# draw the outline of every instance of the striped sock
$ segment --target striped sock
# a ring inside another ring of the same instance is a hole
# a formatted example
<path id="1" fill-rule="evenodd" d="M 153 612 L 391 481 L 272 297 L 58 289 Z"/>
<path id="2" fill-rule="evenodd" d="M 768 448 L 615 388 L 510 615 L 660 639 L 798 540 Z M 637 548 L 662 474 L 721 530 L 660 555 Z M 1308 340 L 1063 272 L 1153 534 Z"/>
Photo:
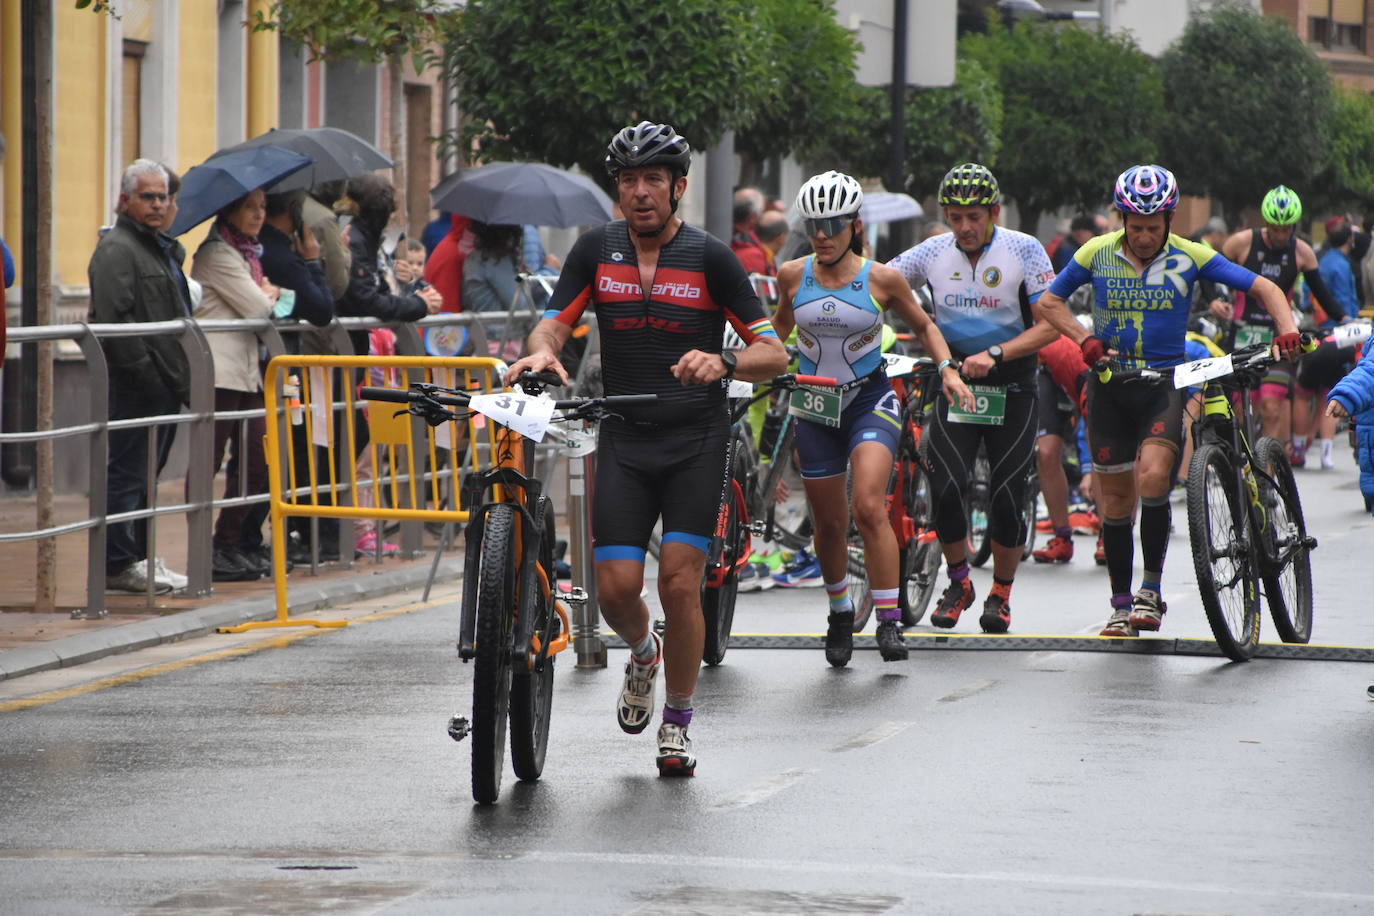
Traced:
<path id="1" fill-rule="evenodd" d="M 898 605 L 899 588 L 891 589 L 872 589 L 871 592 L 877 617 L 881 621 L 896 620 L 900 619 L 900 613 Z"/>
<path id="2" fill-rule="evenodd" d="M 658 661 L 658 653 L 657 646 L 653 637 L 652 631 L 646 631 L 645 636 L 639 641 L 629 646 L 635 661 L 641 665 L 651 664 Z"/>
<path id="3" fill-rule="evenodd" d="M 849 578 L 847 575 L 837 582 L 824 584 L 829 599 L 830 611 L 834 613 L 845 613 L 853 610 L 852 600 L 849 595 Z"/>

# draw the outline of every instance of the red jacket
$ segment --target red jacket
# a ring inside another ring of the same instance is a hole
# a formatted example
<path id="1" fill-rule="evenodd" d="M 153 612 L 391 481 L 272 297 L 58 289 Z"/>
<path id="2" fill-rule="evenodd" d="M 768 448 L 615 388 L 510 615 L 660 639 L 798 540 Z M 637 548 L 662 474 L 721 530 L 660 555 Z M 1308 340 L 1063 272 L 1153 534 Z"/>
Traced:
<path id="1" fill-rule="evenodd" d="M 424 277 L 443 297 L 442 312 L 458 312 L 462 311 L 461 296 L 464 260 L 472 248 L 471 235 L 468 231 L 471 220 L 467 217 L 453 213 L 449 231 L 437 245 L 425 264 Z"/>

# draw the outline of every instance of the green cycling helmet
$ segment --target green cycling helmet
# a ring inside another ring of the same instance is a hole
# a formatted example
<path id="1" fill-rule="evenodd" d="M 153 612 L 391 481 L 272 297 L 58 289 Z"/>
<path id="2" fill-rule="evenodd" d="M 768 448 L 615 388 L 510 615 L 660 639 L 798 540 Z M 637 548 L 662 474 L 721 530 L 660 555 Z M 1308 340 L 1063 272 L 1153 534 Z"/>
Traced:
<path id="1" fill-rule="evenodd" d="M 1262 218 L 1271 225 L 1282 226 L 1294 225 L 1300 220 L 1302 213 L 1301 201 L 1296 193 L 1285 186 L 1281 185 L 1269 191 L 1263 199 L 1261 206 Z"/>
<path id="2" fill-rule="evenodd" d="M 965 163 L 952 168 L 942 179 L 938 193 L 938 201 L 941 206 L 994 206 L 1000 202 L 1000 190 L 997 180 L 988 168 L 976 163 Z"/>

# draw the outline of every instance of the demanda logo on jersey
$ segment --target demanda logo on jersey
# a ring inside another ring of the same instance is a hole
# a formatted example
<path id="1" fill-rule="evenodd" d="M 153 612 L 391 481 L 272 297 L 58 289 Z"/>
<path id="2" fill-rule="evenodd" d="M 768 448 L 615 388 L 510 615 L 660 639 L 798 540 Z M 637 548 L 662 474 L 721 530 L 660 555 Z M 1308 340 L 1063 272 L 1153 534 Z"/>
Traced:
<path id="1" fill-rule="evenodd" d="M 1000 269 L 995 266 L 987 268 L 982 275 L 982 279 L 985 286 L 991 287 L 995 287 L 1000 284 L 1002 277 Z"/>

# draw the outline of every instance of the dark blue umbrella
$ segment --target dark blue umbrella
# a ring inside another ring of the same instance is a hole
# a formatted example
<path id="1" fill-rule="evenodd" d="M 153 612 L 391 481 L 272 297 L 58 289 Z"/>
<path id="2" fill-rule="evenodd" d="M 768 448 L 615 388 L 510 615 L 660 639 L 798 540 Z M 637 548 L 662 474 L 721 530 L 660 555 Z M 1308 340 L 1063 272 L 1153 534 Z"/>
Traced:
<path id="1" fill-rule="evenodd" d="M 256 137 L 218 151 L 210 158 L 215 159 L 231 153 L 271 145 L 309 156 L 313 161 L 311 167 L 295 174 L 270 189 L 273 193 L 309 188 L 323 182 L 349 178 L 379 169 L 392 167 L 394 162 L 374 146 L 349 131 L 331 127 L 299 129 L 272 129 Z"/>
<path id="2" fill-rule="evenodd" d="M 539 163 L 506 163 L 502 162 L 463 170 L 448 177 L 430 192 L 435 209 L 458 213 L 489 224 L 529 224 L 564 228 L 602 223 L 611 219 L 611 200 L 589 177 Z"/>
<path id="3" fill-rule="evenodd" d="M 212 217 L 220 210 L 252 191 L 269 185 L 308 166 L 312 161 L 310 157 L 273 146 L 261 146 L 256 148 L 225 154 L 190 169 L 183 178 L 177 198 L 178 214 L 168 233 L 174 236 L 179 235 Z"/>

